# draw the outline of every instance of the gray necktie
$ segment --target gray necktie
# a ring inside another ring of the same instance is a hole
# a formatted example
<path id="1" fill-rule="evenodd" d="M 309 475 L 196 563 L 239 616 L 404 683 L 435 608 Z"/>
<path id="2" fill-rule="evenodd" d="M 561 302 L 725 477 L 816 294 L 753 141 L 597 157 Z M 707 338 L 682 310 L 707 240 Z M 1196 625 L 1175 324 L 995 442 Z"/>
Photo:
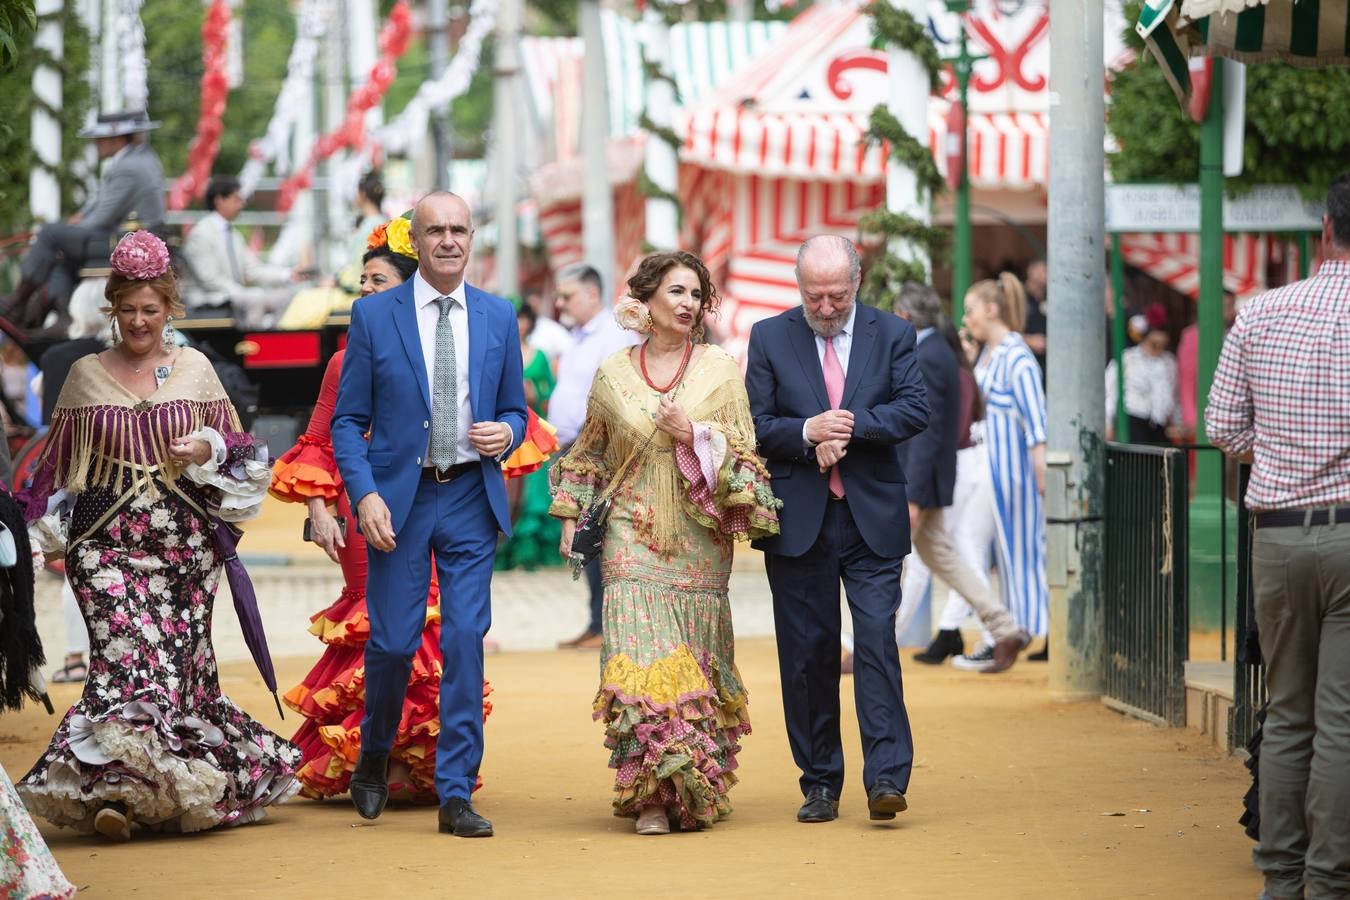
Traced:
<path id="1" fill-rule="evenodd" d="M 457 456 L 459 402 L 457 394 L 458 384 L 455 339 L 449 315 L 453 299 L 448 296 L 438 297 L 439 315 L 435 335 L 435 359 L 433 372 L 432 407 L 432 421 L 428 460 L 429 464 L 439 469 L 445 469 L 455 464 Z"/>

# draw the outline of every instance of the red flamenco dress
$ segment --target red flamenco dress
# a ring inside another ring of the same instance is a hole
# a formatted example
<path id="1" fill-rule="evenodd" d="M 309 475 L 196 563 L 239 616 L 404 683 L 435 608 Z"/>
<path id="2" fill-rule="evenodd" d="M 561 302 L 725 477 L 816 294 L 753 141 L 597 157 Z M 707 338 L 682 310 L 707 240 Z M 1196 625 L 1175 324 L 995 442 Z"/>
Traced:
<path id="1" fill-rule="evenodd" d="M 306 719 L 291 740 L 304 754 L 297 776 L 305 796 L 320 798 L 346 793 L 360 746 L 360 728 L 364 704 L 364 647 L 370 633 L 365 590 L 367 570 L 366 543 L 359 533 L 334 459 L 329 430 L 344 352 L 338 352 L 328 364 L 316 406 L 305 434 L 274 465 L 270 493 L 279 500 L 303 503 L 314 497 L 337 504 L 339 516 L 346 517 L 345 548 L 339 551 L 345 586 L 336 602 L 313 616 L 311 630 L 327 647 L 305 679 L 285 694 L 284 701 Z M 441 676 L 439 591 L 433 566 L 423 638 L 414 658 L 402 715 L 391 756 L 389 783 L 391 795 L 435 803 L 434 775 L 436 742 L 439 731 L 439 684 Z M 484 682 L 483 718 L 491 712 L 490 683 Z"/>

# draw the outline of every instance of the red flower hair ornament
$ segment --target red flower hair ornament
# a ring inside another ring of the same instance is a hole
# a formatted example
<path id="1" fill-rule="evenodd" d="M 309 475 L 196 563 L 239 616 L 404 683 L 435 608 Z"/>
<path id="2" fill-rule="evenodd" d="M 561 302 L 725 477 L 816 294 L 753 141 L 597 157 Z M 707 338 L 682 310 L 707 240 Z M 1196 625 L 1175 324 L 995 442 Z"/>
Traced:
<path id="1" fill-rule="evenodd" d="M 124 277 L 134 280 L 147 281 L 160 277 L 169 270 L 170 258 L 168 248 L 160 238 L 147 230 L 137 230 L 122 237 L 111 254 L 110 263 L 113 270 Z"/>

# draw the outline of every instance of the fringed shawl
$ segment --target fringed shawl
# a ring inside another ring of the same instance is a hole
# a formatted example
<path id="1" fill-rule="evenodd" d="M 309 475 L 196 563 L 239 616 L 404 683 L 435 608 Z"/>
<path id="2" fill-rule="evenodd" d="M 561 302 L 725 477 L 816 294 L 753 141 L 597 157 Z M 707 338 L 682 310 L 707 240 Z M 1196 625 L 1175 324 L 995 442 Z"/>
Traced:
<path id="1" fill-rule="evenodd" d="M 183 348 L 165 382 L 146 400 L 141 400 L 107 371 L 96 355 L 84 356 L 72 366 L 55 408 L 46 448 L 27 498 L 27 517 L 30 521 L 46 512 L 46 498 L 60 488 L 75 495 L 91 488 L 119 484 L 128 475 L 153 494 L 156 490 L 153 475 L 172 488 L 184 467 L 168 455 L 171 441 L 207 426 L 225 434 L 242 431 L 237 415 L 207 358 L 193 348 Z"/>

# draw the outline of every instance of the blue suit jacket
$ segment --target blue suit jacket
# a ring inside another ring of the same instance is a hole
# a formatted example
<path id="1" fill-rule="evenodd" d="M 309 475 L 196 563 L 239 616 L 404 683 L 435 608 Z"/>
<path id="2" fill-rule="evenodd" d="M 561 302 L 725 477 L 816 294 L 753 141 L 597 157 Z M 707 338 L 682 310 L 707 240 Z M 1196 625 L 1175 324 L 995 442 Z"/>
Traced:
<path id="1" fill-rule="evenodd" d="M 935 331 L 917 345 L 916 354 L 919 368 L 926 386 L 930 416 L 928 428 L 900 446 L 902 466 L 906 474 L 909 499 L 923 509 L 946 507 L 952 505 L 956 476 L 956 449 L 961 391 L 958 361 L 948 343 Z"/>
<path id="2" fill-rule="evenodd" d="M 925 389 L 915 359 L 915 332 L 910 324 L 892 314 L 858 303 L 841 407 L 854 413 L 854 434 L 840 468 L 852 516 L 867 546 L 879 557 L 900 557 L 910 550 L 905 480 L 897 444 L 925 430 L 929 414 Z M 814 336 L 799 307 L 754 324 L 749 341 L 746 383 L 760 451 L 766 461 L 775 494 L 784 504 L 779 514 L 781 533 L 753 544 L 767 552 L 791 557 L 806 553 L 820 536 L 828 493 L 828 476 L 819 472 L 813 449 L 807 450 L 802 437 L 804 420 L 830 408 Z"/>
<path id="3" fill-rule="evenodd" d="M 412 280 L 354 303 L 331 433 L 335 457 L 353 508 L 369 493 L 378 492 L 387 504 L 396 536 L 408 517 L 424 464 L 431 418 L 428 377 L 418 332 Z M 514 437 L 508 456 L 525 435 L 526 413 L 518 328 L 513 307 L 506 301 L 466 284 L 466 302 L 469 325 L 469 378 L 474 421 L 498 421 L 510 424 Z M 501 532 L 511 534 L 509 507 L 498 460 L 482 457 L 481 468 L 488 500 Z"/>

